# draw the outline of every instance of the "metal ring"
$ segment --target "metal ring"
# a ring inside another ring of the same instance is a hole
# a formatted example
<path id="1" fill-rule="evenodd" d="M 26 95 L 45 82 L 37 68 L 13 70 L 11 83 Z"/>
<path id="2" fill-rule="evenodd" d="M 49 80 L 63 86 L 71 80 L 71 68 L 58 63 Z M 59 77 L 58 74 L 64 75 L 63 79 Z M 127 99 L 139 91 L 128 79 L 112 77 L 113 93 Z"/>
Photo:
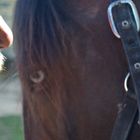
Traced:
<path id="1" fill-rule="evenodd" d="M 127 93 L 129 89 L 128 88 L 128 81 L 130 78 L 130 71 L 126 76 L 124 82 L 124 88 Z"/>
<path id="2" fill-rule="evenodd" d="M 41 71 L 37 71 L 37 72 L 30 75 L 30 79 L 35 83 L 39 83 L 43 81 L 45 77 L 44 73 L 42 72 L 44 71 L 39 70 Z M 35 74 L 35 75 L 34 76 L 34 74 Z"/>

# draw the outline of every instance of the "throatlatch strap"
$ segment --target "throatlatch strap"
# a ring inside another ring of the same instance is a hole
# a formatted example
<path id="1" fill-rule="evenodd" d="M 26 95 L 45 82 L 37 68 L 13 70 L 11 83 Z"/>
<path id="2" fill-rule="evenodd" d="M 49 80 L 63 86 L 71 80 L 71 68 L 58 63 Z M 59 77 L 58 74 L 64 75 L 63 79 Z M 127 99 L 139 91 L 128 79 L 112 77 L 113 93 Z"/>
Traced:
<path id="1" fill-rule="evenodd" d="M 112 13 L 114 22 L 113 26 L 115 26 L 120 37 L 123 45 L 123 47 L 126 57 L 129 66 L 129 70 L 131 75 L 132 81 L 134 88 L 136 96 L 136 101 L 131 98 L 127 96 L 126 97 L 123 103 L 124 106 L 126 107 L 122 109 L 122 110 L 118 115 L 116 120 L 112 135 L 112 140 L 127 140 L 129 134 L 135 119 L 137 113 L 139 116 L 139 123 L 140 121 L 140 39 L 139 34 L 137 30 L 137 27 L 134 15 L 134 11 L 132 11 L 132 7 L 128 4 L 121 3 L 121 1 L 122 0 L 118 0 L 120 3 L 116 5 L 112 8 Z M 116 0 L 111 0 L 111 2 L 113 2 L 118 1 Z"/>
<path id="2" fill-rule="evenodd" d="M 133 16 L 132 11 L 129 6 L 129 5 L 122 4 L 121 6 L 121 4 L 115 7 L 114 7 L 113 11 L 114 19 L 117 29 L 121 37 L 121 42 L 122 40 L 124 50 L 127 60 L 129 67 L 129 69 L 133 83 L 134 88 L 137 98 L 137 102 L 139 113 L 140 114 L 140 40 L 138 32 L 136 27 L 136 23 Z M 139 121 L 140 119 L 140 115 L 139 116 Z"/>
<path id="3" fill-rule="evenodd" d="M 121 110 L 118 113 L 117 118 L 115 122 L 115 125 L 114 126 L 112 135 L 111 140 L 127 140 L 130 133 L 132 127 L 134 123 L 135 118 L 137 113 L 137 104 L 135 100 L 131 98 L 127 95 L 126 95 L 123 102 L 121 106 Z"/>

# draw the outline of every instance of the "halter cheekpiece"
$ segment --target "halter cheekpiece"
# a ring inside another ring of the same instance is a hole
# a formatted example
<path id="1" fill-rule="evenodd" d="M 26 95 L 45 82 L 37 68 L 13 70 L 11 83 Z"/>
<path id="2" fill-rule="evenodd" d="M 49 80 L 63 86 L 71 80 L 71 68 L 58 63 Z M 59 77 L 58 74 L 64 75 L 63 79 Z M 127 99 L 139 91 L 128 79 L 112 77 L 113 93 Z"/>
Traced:
<path id="1" fill-rule="evenodd" d="M 111 140 L 127 140 L 129 136 L 135 121 L 135 120 L 138 115 L 138 119 L 137 121 L 139 124 L 140 120 L 140 38 L 139 34 L 140 28 L 140 21 L 137 9 L 133 1 L 131 0 L 111 0 L 108 9 L 108 15 L 109 23 L 113 32 L 116 37 L 121 39 L 122 44 L 123 48 L 129 68 L 130 73 L 126 77 L 124 86 L 125 86 L 127 94 L 125 96 L 123 103 L 122 103 L 125 107 L 118 114 L 114 127 Z M 131 76 L 132 83 L 134 90 L 133 92 L 128 90 L 127 86 L 127 82 L 130 78 Z"/>

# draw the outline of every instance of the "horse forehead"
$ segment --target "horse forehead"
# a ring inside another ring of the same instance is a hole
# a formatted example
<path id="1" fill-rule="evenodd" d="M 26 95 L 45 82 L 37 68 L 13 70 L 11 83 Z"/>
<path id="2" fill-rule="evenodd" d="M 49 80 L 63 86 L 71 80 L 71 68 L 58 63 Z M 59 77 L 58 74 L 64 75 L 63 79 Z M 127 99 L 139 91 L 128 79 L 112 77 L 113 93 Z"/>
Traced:
<path id="1" fill-rule="evenodd" d="M 72 1 L 68 1 L 67 4 L 68 4 L 70 9 L 71 9 L 71 13 L 75 15 L 74 16 L 78 17 L 89 18 L 93 18 L 97 16 L 99 12 L 102 8 L 101 7 L 105 6 L 101 4 L 103 4 L 103 2 L 92 0 L 70 0 Z"/>
<path id="2" fill-rule="evenodd" d="M 95 6 L 100 3 L 102 2 L 95 0 L 73 0 L 69 1 L 67 0 L 67 3 L 72 3 L 74 6 L 74 4 L 78 6 L 78 5 L 82 6 L 95 5 Z"/>

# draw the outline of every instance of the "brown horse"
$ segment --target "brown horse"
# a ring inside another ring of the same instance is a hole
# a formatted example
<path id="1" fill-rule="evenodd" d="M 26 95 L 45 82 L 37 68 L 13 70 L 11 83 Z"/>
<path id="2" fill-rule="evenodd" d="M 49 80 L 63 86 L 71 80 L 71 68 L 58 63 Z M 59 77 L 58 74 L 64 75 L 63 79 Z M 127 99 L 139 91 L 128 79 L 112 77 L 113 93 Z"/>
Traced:
<path id="1" fill-rule="evenodd" d="M 23 89 L 23 101 L 25 136 L 25 140 L 108 140 L 110 139 L 114 123 L 117 113 L 119 105 L 121 102 L 125 93 L 123 86 L 124 80 L 128 70 L 122 47 L 121 42 L 113 36 L 108 23 L 107 14 L 108 1 L 84 0 L 18 0 L 16 7 L 14 25 L 14 32 L 16 39 L 16 46 L 17 62 Z M 140 139 L 140 134 L 135 132 L 129 139 L 137 140 Z M 134 0 L 134 1 L 138 8 L 140 7 L 140 1 Z"/>

